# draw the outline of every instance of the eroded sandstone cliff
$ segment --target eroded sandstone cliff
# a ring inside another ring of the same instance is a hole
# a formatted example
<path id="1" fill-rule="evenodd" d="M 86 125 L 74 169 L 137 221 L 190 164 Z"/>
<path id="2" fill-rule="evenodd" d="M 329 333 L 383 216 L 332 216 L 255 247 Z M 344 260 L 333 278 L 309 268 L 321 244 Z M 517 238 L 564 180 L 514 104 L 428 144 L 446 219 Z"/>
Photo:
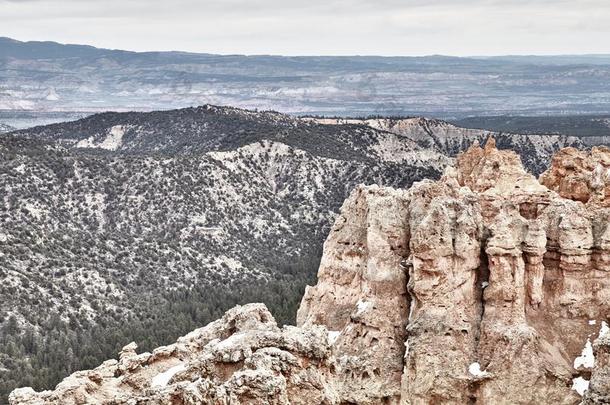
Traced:
<path id="1" fill-rule="evenodd" d="M 325 244 L 317 285 L 307 289 L 297 316 L 298 326 L 279 328 L 263 304 L 251 304 L 228 311 L 223 318 L 151 353 L 136 354 L 134 345 L 125 347 L 118 361 L 109 360 L 94 370 L 75 373 L 51 391 L 37 393 L 28 388 L 13 391 L 11 404 L 284 404 L 610 404 L 610 209 L 610 149 L 594 148 L 590 154 L 572 149 L 562 150 L 553 160 L 552 167 L 537 180 L 524 170 L 516 153 L 497 150 L 492 139 L 482 148 L 476 145 L 458 157 L 455 167 L 448 169 L 440 181 L 421 181 L 408 190 L 360 186 L 348 198 Z"/>

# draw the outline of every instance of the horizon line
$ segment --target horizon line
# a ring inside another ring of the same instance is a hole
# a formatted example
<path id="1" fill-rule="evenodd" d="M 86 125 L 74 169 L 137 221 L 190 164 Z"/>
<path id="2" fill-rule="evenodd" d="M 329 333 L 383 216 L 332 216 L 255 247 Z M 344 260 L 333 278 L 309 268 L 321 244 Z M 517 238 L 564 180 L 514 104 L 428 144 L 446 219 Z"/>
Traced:
<path id="1" fill-rule="evenodd" d="M 141 54 L 152 53 L 175 53 L 197 55 L 238 56 L 253 57 L 292 57 L 297 58 L 318 57 L 339 58 L 343 57 L 347 58 L 351 57 L 372 58 L 430 58 L 439 57 L 463 59 L 482 59 L 505 58 L 531 58 L 535 57 L 544 58 L 562 58 L 577 57 L 602 58 L 606 57 L 610 58 L 610 53 L 586 53 L 582 54 L 570 53 L 556 53 L 542 54 L 528 53 L 520 54 L 516 53 L 485 55 L 458 55 L 431 53 L 431 54 L 392 55 L 376 54 L 289 54 L 255 53 L 251 54 L 243 53 L 219 53 L 200 51 L 198 52 L 173 49 L 155 50 L 139 50 L 103 47 L 84 43 L 67 43 L 50 40 L 21 40 L 6 36 L 0 36 L 0 40 L 8 40 L 22 44 L 50 44 L 64 46 L 68 46 L 87 47 L 101 50 Z"/>

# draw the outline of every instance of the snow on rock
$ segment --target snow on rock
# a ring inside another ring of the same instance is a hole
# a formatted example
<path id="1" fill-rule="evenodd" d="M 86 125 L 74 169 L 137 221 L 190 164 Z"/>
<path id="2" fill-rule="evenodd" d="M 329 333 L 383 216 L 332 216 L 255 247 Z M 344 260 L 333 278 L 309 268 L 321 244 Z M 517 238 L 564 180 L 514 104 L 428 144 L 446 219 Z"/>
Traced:
<path id="1" fill-rule="evenodd" d="M 180 364 L 173 367 L 157 375 L 152 379 L 151 386 L 156 387 L 165 387 L 169 382 L 173 376 L 179 372 L 184 371 L 185 367 L 184 363 L 180 363 Z"/>
<path id="2" fill-rule="evenodd" d="M 596 325 L 596 320 L 589 320 L 588 324 L 591 325 Z"/>
<path id="3" fill-rule="evenodd" d="M 583 396 L 586 390 L 588 390 L 590 382 L 582 377 L 578 377 L 573 379 L 573 381 L 572 390 L 576 391 L 580 396 Z"/>
<path id="4" fill-rule="evenodd" d="M 334 343 L 341 333 L 340 331 L 328 331 L 328 341 L 329 345 L 335 344 Z"/>
<path id="5" fill-rule="evenodd" d="M 592 346 L 590 339 L 587 339 L 587 341 L 581 355 L 574 360 L 574 368 L 577 369 L 580 367 L 589 368 L 593 368 L 594 366 L 595 359 Z"/>
<path id="6" fill-rule="evenodd" d="M 370 308 L 372 305 L 372 303 L 367 301 L 359 300 L 357 303 L 357 310 L 356 315 L 360 315 Z"/>
<path id="7" fill-rule="evenodd" d="M 600 331 L 598 337 L 602 337 L 603 336 L 607 333 L 610 332 L 610 328 L 606 322 L 604 321 L 602 321 L 602 323 Z"/>
<path id="8" fill-rule="evenodd" d="M 476 377 L 483 377 L 488 375 L 487 371 L 485 371 L 481 370 L 479 362 L 475 362 L 471 364 L 470 365 L 468 369 L 468 370 L 470 374 Z"/>
<path id="9" fill-rule="evenodd" d="M 215 348 L 216 352 L 225 351 L 233 346 L 237 345 L 237 343 L 245 338 L 245 335 L 242 333 L 235 333 L 227 338 L 223 340 L 222 340 L 216 344 Z"/>

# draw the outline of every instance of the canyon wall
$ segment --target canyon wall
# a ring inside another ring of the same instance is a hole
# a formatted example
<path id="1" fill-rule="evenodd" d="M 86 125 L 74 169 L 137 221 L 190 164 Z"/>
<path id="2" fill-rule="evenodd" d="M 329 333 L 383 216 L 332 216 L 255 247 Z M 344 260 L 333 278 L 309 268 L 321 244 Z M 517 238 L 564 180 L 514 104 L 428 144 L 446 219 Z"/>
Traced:
<path id="1" fill-rule="evenodd" d="M 569 148 L 560 151 L 539 181 L 524 170 L 516 153 L 498 150 L 491 138 L 483 148 L 476 145 L 460 155 L 439 181 L 422 180 L 407 191 L 361 185 L 347 198 L 326 242 L 316 286 L 307 288 L 297 316 L 298 325 L 279 328 L 263 304 L 251 304 L 229 310 L 221 319 L 151 353 L 136 354 L 134 344 L 123 349 L 118 361 L 109 360 L 94 370 L 75 373 L 52 390 L 38 393 L 27 387 L 12 392 L 11 404 L 81 404 L 88 403 L 143 404 L 602 404 L 610 403 L 610 201 L 610 149 L 594 148 L 588 153 Z"/>

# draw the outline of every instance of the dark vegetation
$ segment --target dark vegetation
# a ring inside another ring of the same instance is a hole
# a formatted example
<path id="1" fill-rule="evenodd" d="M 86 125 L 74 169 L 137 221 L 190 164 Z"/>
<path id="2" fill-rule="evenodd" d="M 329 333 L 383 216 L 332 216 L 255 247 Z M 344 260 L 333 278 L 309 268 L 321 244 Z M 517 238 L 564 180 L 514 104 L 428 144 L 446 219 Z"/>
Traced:
<path id="1" fill-rule="evenodd" d="M 32 386 L 36 391 L 51 388 L 74 371 L 94 368 L 103 360 L 116 357 L 117 351 L 128 342 L 135 341 L 141 351 L 150 351 L 156 347 L 173 342 L 178 337 L 221 317 L 226 310 L 238 304 L 253 302 L 264 302 L 275 316 L 279 324 L 293 324 L 298 306 L 306 285 L 315 283 L 315 273 L 319 264 L 320 250 L 315 250 L 306 256 L 286 264 L 276 264 L 274 279 L 252 283 L 232 279 L 221 285 L 194 285 L 184 289 L 172 291 L 162 291 L 140 297 L 136 296 L 133 304 L 134 312 L 126 315 L 121 312 L 102 308 L 100 316 L 93 322 L 82 323 L 71 317 L 69 321 L 62 320 L 59 314 L 38 314 L 35 325 L 21 326 L 13 315 L 0 321 L 0 363 L 4 368 L 0 370 L 0 402 L 5 401 L 9 393 L 16 387 Z"/>
<path id="2" fill-rule="evenodd" d="M 465 128 L 477 128 L 490 130 L 500 132 L 504 132 L 524 134 L 555 134 L 568 135 L 585 138 L 590 137 L 606 137 L 610 136 L 610 115 L 569 115 L 565 116 L 492 116 L 470 117 L 454 121 L 452 123 Z"/>

